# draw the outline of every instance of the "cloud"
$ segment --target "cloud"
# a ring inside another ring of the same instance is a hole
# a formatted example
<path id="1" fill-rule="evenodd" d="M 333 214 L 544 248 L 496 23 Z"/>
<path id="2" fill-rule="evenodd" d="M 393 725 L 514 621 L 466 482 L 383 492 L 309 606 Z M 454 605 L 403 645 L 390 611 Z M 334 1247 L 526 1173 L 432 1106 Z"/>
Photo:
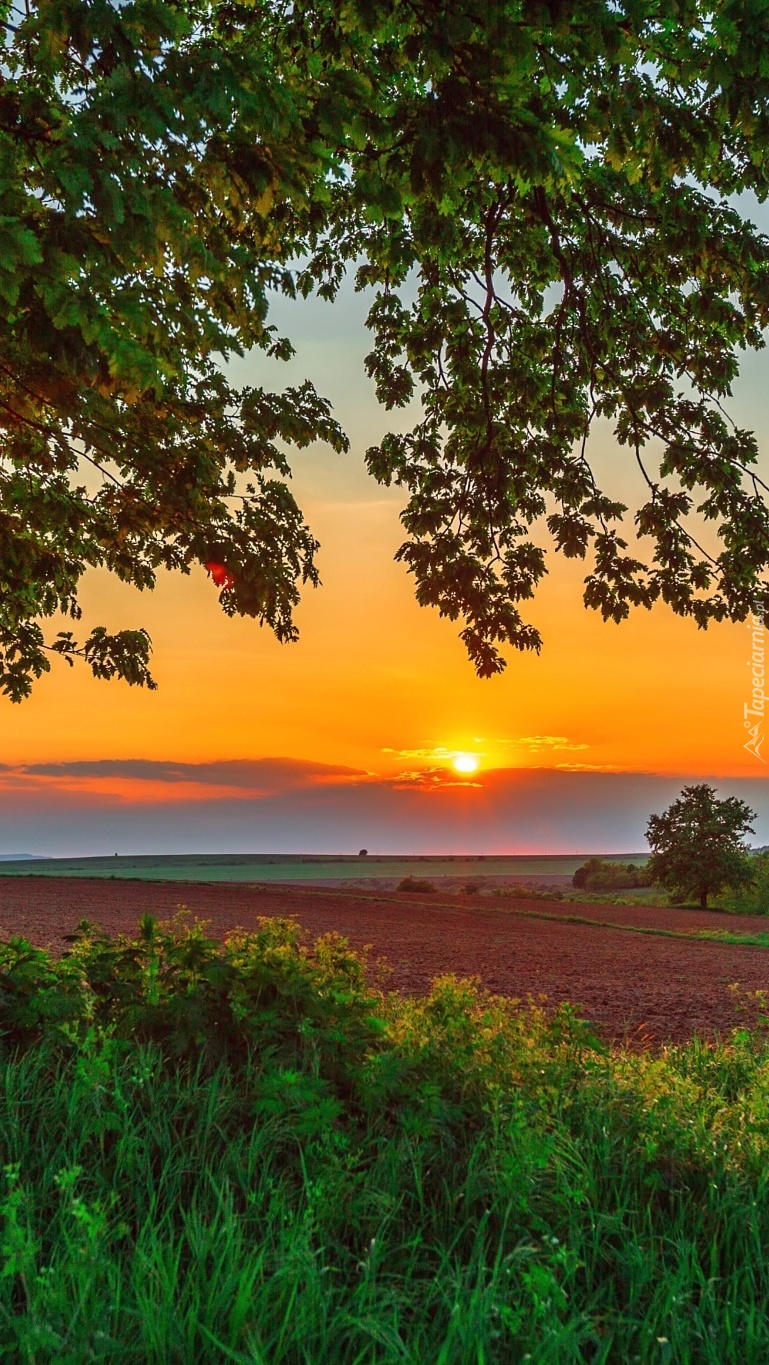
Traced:
<path id="1" fill-rule="evenodd" d="M 197 763 L 133 759 L 106 759 L 24 765 L 15 768 L 0 764 L 0 782 L 8 774 L 77 779 L 121 778 L 128 780 L 161 782 L 173 784 L 193 782 L 213 786 L 242 788 L 251 790 L 274 786 L 284 788 L 319 781 L 337 780 L 341 778 L 360 779 L 369 775 L 363 771 L 350 767 L 289 758 L 267 758 L 254 760 L 227 760 Z"/>
<path id="2" fill-rule="evenodd" d="M 414 781 L 375 777 L 355 768 L 267 758 L 243 764 L 152 764 L 149 770 L 143 760 L 104 760 L 104 765 L 40 764 L 33 773 L 8 766 L 0 770 L 0 850 L 66 856 L 111 853 L 356 852 L 361 847 L 384 853 L 640 852 L 649 813 L 665 809 L 687 783 L 703 777 L 545 768 L 499 768 L 474 775 L 474 781 L 425 781 L 422 770 Z M 769 843 L 769 784 L 765 780 L 710 778 L 721 796 L 737 795 L 759 811 L 754 843 Z"/>
<path id="3" fill-rule="evenodd" d="M 475 736 L 472 742 L 474 746 L 485 744 L 489 746 L 489 751 L 484 752 L 476 747 L 473 751 L 480 758 L 488 758 L 489 752 L 509 750 L 522 750 L 527 754 L 533 756 L 554 754 L 560 752 L 574 752 L 587 750 L 590 746 L 586 743 L 576 742 L 565 736 L 559 735 L 534 735 L 513 738 L 495 739 L 488 740 Z M 385 748 L 381 752 L 401 759 L 430 764 L 449 763 L 466 750 L 450 749 L 444 746 L 406 748 L 405 749 Z"/>
<path id="4" fill-rule="evenodd" d="M 437 764 L 447 764 L 467 754 L 468 749 L 450 749 L 443 746 L 397 750 L 392 748 L 383 748 L 382 752 L 407 760 L 422 760 L 432 766 L 400 775 L 399 780 L 413 779 L 417 780 L 422 776 L 426 781 L 431 774 L 435 781 L 446 779 L 446 768 L 433 766 Z M 478 760 L 487 757 L 484 752 L 476 749 L 471 751 Z"/>
<path id="5" fill-rule="evenodd" d="M 404 759 L 423 759 L 427 761 L 450 761 L 460 751 L 447 749 L 441 746 L 436 747 L 429 747 L 406 749 L 383 748 L 382 752 Z"/>
<path id="6" fill-rule="evenodd" d="M 560 771 L 575 772 L 599 772 L 606 773 L 623 771 L 617 765 L 605 764 L 592 764 L 576 762 L 572 763 L 563 762 L 555 765 L 556 770 Z"/>
<path id="7" fill-rule="evenodd" d="M 407 787 L 418 787 L 425 791 L 433 791 L 439 788 L 456 787 L 479 787 L 483 785 L 481 782 L 457 777 L 450 769 L 430 767 L 425 768 L 406 770 L 397 774 L 393 777 L 379 780 L 385 785 L 389 785 L 396 789 Z"/>
<path id="8" fill-rule="evenodd" d="M 533 753 L 567 750 L 571 751 L 586 750 L 589 746 L 585 743 L 574 743 L 564 736 L 535 735 L 520 737 L 508 743 L 517 748 L 523 748 Z"/>
<path id="9" fill-rule="evenodd" d="M 0 764 L 0 792 L 66 792 L 85 796 L 91 792 L 112 803 L 165 802 L 171 799 L 218 801 L 230 796 L 237 798 L 266 797 L 326 784 L 360 783 L 369 780 L 370 774 L 357 768 L 286 758 L 253 759 L 196 763 L 134 759 L 84 760 L 14 766 Z"/>

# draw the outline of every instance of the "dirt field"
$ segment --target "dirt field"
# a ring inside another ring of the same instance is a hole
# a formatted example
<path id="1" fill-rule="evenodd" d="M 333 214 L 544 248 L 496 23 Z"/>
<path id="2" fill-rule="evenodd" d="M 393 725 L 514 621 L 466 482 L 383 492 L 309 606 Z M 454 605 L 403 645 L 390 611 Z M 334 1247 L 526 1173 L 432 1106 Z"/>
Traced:
<path id="1" fill-rule="evenodd" d="M 466 896 L 339 892 L 283 885 L 212 884 L 55 879 L 27 876 L 0 881 L 0 937 L 22 934 L 36 944 L 60 949 L 80 918 L 89 918 L 111 933 L 134 931 L 139 916 L 146 911 L 165 919 L 183 903 L 218 935 L 236 926 L 253 927 L 258 916 L 294 915 L 312 936 L 335 929 L 345 935 L 356 948 L 370 943 L 376 955 L 386 957 L 392 967 L 391 986 L 411 992 L 425 991 L 432 977 L 447 972 L 479 977 L 490 990 L 515 997 L 544 994 L 552 1001 L 570 1000 L 608 1037 L 660 1043 L 727 1031 L 738 1023 L 727 986 L 734 981 L 745 989 L 769 988 L 769 949 L 685 941 L 557 920 L 571 914 L 622 924 L 689 931 L 702 928 L 735 932 L 767 932 L 768 921 L 707 912 L 644 907 L 588 906 L 495 898 L 494 902 Z M 522 911 L 557 919 L 528 918 Z"/>

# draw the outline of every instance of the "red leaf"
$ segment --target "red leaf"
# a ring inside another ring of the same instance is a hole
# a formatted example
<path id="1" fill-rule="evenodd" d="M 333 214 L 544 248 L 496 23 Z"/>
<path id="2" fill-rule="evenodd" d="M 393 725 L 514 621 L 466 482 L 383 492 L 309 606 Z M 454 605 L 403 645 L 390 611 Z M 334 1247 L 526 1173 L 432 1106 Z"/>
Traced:
<path id="1" fill-rule="evenodd" d="M 214 561 L 210 561 L 205 563 L 205 567 L 210 574 L 217 587 L 228 588 L 233 586 L 235 581 L 234 575 L 222 564 Z"/>

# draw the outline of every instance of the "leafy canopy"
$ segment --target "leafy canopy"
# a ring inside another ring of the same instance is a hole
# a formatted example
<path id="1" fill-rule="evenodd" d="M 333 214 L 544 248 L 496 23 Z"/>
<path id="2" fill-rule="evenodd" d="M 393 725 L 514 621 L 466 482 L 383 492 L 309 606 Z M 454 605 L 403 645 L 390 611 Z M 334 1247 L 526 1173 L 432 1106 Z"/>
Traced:
<path id="1" fill-rule="evenodd" d="M 704 783 L 684 788 L 680 797 L 661 815 L 652 814 L 645 834 L 653 853 L 645 868 L 654 881 L 658 881 L 675 895 L 685 900 L 696 895 L 704 909 L 709 895 L 727 887 L 735 889 L 749 885 L 754 878 L 742 837 L 751 831 L 756 814 L 746 803 L 734 797 L 718 800 L 714 787 Z"/>
<path id="2" fill-rule="evenodd" d="M 769 518 L 753 434 L 734 427 L 724 409 L 743 348 L 760 348 L 769 314 L 769 242 L 731 206 L 739 191 L 766 199 L 769 161 L 769 31 L 763 7 L 750 0 L 449 3 L 418 7 L 401 0 L 128 1 L 30 0 L 23 9 L 4 4 L 5 66 L 0 105 L 0 687 L 17 700 L 49 665 L 49 653 L 83 654 L 96 674 L 152 685 L 144 632 L 43 635 L 43 622 L 62 611 L 77 621 L 80 578 L 97 565 L 144 589 L 161 570 L 209 565 L 225 612 L 251 615 L 290 641 L 299 583 L 317 581 L 314 538 L 288 488 L 287 447 L 347 442 L 327 404 L 308 383 L 280 394 L 231 386 L 221 361 L 255 346 L 284 359 L 292 349 L 268 324 L 269 291 L 334 296 L 348 266 L 373 294 L 367 367 L 387 408 L 417 399 L 420 411 L 411 432 L 389 435 L 366 456 L 374 478 L 404 487 L 406 540 L 398 554 L 414 576 L 418 600 L 463 623 L 462 636 L 479 674 L 501 670 L 503 645 L 539 649 L 540 635 L 520 611 L 545 572 L 545 544 L 587 561 L 584 602 L 615 621 L 660 599 L 703 627 L 768 602 Z M 608 421 L 647 490 L 631 511 L 598 486 L 587 453 L 595 421 Z"/>

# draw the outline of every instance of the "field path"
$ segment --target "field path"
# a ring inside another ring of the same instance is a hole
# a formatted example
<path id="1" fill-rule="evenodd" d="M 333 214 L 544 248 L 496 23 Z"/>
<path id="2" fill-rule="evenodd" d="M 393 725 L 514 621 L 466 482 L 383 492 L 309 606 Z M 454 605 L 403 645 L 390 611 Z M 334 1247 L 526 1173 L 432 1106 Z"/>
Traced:
<path id="1" fill-rule="evenodd" d="M 0 937 L 18 934 L 59 951 L 81 917 L 98 923 L 110 933 L 132 932 L 144 911 L 166 919 L 181 905 L 208 922 L 216 936 L 238 926 L 253 928 L 259 916 L 294 915 L 313 936 L 336 929 L 356 947 L 370 945 L 391 964 L 390 986 L 416 994 L 427 989 L 432 978 L 446 972 L 479 977 L 488 989 L 513 997 L 545 994 L 550 1001 L 570 1000 L 608 1037 L 660 1043 L 727 1031 L 739 1023 L 728 987 L 733 981 L 745 989 L 769 988 L 769 949 L 690 941 L 562 920 L 571 914 L 621 925 L 691 932 L 703 929 L 744 933 L 767 932 L 767 920 L 667 908 L 596 906 L 496 898 L 493 903 L 465 896 L 341 892 L 296 886 L 39 878 L 31 875 L 0 880 Z"/>

